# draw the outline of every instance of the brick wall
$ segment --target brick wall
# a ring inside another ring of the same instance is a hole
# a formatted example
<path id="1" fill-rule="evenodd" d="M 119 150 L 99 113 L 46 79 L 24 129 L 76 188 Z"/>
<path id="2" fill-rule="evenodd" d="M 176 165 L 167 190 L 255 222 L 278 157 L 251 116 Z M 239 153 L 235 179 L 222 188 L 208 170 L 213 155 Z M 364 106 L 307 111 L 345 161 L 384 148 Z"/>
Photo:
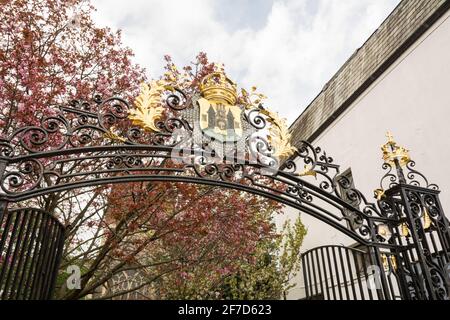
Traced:
<path id="1" fill-rule="evenodd" d="M 325 86 L 317 97 L 291 126 L 292 140 L 294 145 L 303 140 L 313 141 L 320 132 L 327 126 L 354 101 L 361 92 L 380 75 L 380 69 L 388 64 L 392 64 L 395 60 L 393 60 L 395 54 L 401 54 L 400 50 L 406 50 L 411 44 L 411 38 L 420 31 L 425 32 L 430 26 L 425 24 L 439 14 L 442 15 L 449 8 L 450 0 L 403 0 L 386 20 L 361 48 L 357 50 Z"/>

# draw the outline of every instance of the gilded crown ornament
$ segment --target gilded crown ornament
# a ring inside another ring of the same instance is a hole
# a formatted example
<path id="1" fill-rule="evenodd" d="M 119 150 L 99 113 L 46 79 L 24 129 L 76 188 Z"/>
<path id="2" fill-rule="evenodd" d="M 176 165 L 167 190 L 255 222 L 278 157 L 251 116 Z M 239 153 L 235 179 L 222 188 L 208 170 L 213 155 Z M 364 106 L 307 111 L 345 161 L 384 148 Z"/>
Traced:
<path id="1" fill-rule="evenodd" d="M 227 104 L 231 105 L 235 105 L 237 101 L 237 85 L 230 79 L 225 75 L 223 68 L 216 65 L 216 71 L 206 76 L 201 80 L 199 88 L 202 96 L 206 99 L 212 102 Z"/>
<path id="2" fill-rule="evenodd" d="M 388 142 L 381 147 L 383 154 L 383 160 L 387 163 L 394 166 L 397 159 L 399 165 L 402 166 L 406 165 L 411 159 L 409 154 L 409 150 L 405 149 L 405 148 L 398 145 L 394 140 L 392 135 L 389 131 L 387 134 Z"/>
<path id="3" fill-rule="evenodd" d="M 212 140 L 209 144 L 220 149 L 222 143 L 231 142 L 245 141 L 245 134 L 252 133 L 252 129 L 246 124 L 245 113 L 257 110 L 260 114 L 265 116 L 270 126 L 267 131 L 273 157 L 283 160 L 288 158 L 298 150 L 291 143 L 291 136 L 285 119 L 281 119 L 277 113 L 262 107 L 262 100 L 267 99 L 264 95 L 256 92 L 256 87 L 252 87 L 250 93 L 243 89 L 238 94 L 237 84 L 226 75 L 223 64 L 214 64 L 214 71 L 200 80 L 197 89 L 201 97 L 195 100 L 198 107 L 198 118 L 190 121 L 198 121 L 202 134 Z M 156 124 L 164 117 L 164 107 L 162 100 L 165 91 L 173 91 L 179 82 L 170 80 L 153 80 L 149 85 L 144 82 L 141 86 L 141 91 L 135 102 L 135 108 L 128 111 L 128 118 L 136 125 L 148 132 L 158 133 L 161 129 Z M 105 134 L 113 141 L 124 142 L 122 138 L 111 131 Z M 303 175 L 314 175 L 314 172 L 310 170 Z"/>

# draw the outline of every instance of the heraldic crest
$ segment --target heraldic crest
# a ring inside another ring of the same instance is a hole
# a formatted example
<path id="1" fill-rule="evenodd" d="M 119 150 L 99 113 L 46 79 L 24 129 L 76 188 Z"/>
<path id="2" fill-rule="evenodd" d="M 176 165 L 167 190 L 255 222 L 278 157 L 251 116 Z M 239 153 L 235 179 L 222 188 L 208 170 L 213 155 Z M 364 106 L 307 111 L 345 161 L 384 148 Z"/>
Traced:
<path id="1" fill-rule="evenodd" d="M 152 81 L 149 87 L 146 83 L 141 86 L 141 93 L 135 101 L 135 108 L 130 110 L 128 117 L 132 122 L 147 131 L 162 135 L 167 127 L 167 120 L 175 121 L 169 117 L 179 113 L 182 118 L 177 120 L 187 124 L 183 128 L 189 128 L 188 137 L 183 133 L 183 144 L 189 143 L 203 150 L 211 150 L 217 159 L 236 157 L 237 152 L 246 159 L 250 153 L 260 159 L 266 159 L 265 163 L 280 163 L 295 153 L 296 149 L 290 144 L 290 135 L 285 120 L 280 118 L 278 114 L 263 107 L 262 102 L 266 97 L 256 92 L 255 86 L 248 93 L 244 88 L 239 92 L 236 83 L 226 76 L 223 65 L 214 64 L 214 71 L 203 77 L 194 88 L 190 90 L 190 95 L 186 95 L 186 90 L 179 90 L 180 85 L 177 81 L 163 80 Z M 166 108 L 168 101 L 179 103 L 186 102 L 182 107 Z M 110 132 L 109 136 L 114 136 L 114 132 Z"/>

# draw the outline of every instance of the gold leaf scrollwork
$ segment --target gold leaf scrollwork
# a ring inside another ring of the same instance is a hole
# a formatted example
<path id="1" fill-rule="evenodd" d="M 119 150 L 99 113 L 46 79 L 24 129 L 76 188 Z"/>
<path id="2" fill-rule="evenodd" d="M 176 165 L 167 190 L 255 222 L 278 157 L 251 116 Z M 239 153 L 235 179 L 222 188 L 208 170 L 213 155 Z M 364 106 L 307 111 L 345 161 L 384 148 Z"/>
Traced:
<path id="1" fill-rule="evenodd" d="M 269 140 L 274 150 L 273 156 L 280 159 L 284 159 L 289 157 L 296 152 L 297 149 L 291 144 L 291 136 L 285 119 L 281 119 L 278 114 L 272 111 L 266 109 L 262 109 L 261 113 L 268 117 L 268 121 L 271 125 L 269 129 Z"/>
<path id="2" fill-rule="evenodd" d="M 312 176 L 317 179 L 317 172 L 313 170 L 312 166 L 305 165 L 303 171 L 297 174 L 297 175 L 301 177 L 308 176 Z"/>
<path id="3" fill-rule="evenodd" d="M 113 141 L 124 142 L 126 142 L 126 138 L 119 136 L 118 133 L 116 133 L 114 128 L 112 127 L 105 133 L 103 134 L 104 138 L 107 138 Z"/>
<path id="4" fill-rule="evenodd" d="M 427 209 L 424 206 L 423 210 L 424 214 L 423 219 L 423 227 L 426 231 L 427 230 L 432 226 L 432 221 Z"/>
<path id="5" fill-rule="evenodd" d="M 168 83 L 163 80 L 153 80 L 149 86 L 145 83 L 141 83 L 141 90 L 140 94 L 135 101 L 135 109 L 129 110 L 128 118 L 132 121 L 133 125 L 139 126 L 147 131 L 159 132 L 161 130 L 156 125 L 156 123 L 162 116 L 164 110 L 161 104 L 161 98 L 163 91 L 168 88 Z"/>
<path id="6" fill-rule="evenodd" d="M 241 89 L 241 103 L 248 109 L 260 108 L 262 114 L 268 118 L 268 121 L 271 125 L 269 129 L 269 140 L 274 150 L 273 156 L 280 159 L 289 158 L 297 149 L 291 145 L 291 136 L 285 119 L 281 119 L 277 113 L 260 107 L 263 100 L 268 99 L 265 95 L 257 92 L 257 87 L 253 86 L 249 92 L 244 89 Z"/>
<path id="7" fill-rule="evenodd" d="M 397 262 L 397 260 L 395 256 L 393 255 L 391 255 L 391 263 L 393 271 L 396 272 L 398 267 Z"/>

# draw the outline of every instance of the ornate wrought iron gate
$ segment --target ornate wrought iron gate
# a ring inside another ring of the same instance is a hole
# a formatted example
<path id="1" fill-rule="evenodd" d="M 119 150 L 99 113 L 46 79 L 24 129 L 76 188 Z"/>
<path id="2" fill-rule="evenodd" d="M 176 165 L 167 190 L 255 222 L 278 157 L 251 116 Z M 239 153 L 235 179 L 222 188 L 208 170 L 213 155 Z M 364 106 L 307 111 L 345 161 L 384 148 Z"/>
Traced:
<path id="1" fill-rule="evenodd" d="M 388 186 L 382 186 L 377 192 L 377 203 L 372 203 L 344 177 L 340 176 L 340 168 L 325 151 L 303 140 L 295 149 L 291 144 L 286 124 L 274 113 L 247 97 L 238 101 L 235 84 L 220 70 L 203 78 L 198 91 L 185 91 L 155 80 L 150 88 L 145 84 L 134 108 L 121 98 L 115 97 L 106 99 L 96 96 L 93 101 L 74 101 L 55 109 L 55 115 L 42 117 L 38 125 L 20 128 L 0 141 L 0 212 L 4 213 L 7 206 L 49 194 L 84 187 L 141 181 L 161 181 L 203 184 L 244 191 L 274 200 L 310 215 L 337 229 L 369 249 L 372 264 L 384 271 L 386 266 L 396 270 L 390 275 L 381 271 L 377 299 L 393 299 L 398 296 L 391 283 L 395 279 L 398 284 L 398 295 L 403 299 L 449 299 L 448 269 L 450 245 L 449 225 L 439 202 L 437 188 L 416 171 L 409 155 L 390 138 L 383 149 Z M 40 210 L 14 210 L 2 215 L 3 227 L 0 234 L 2 240 L 0 252 L 5 255 L 1 272 L 2 298 L 49 298 L 56 272 L 63 239 L 63 226 Z M 327 285 L 318 291 L 316 278 L 314 292 L 311 288 L 310 295 L 321 292 L 325 298 L 331 298 Z M 362 298 L 371 295 L 352 292 L 346 298 Z M 347 249 L 344 256 L 356 257 L 363 254 Z M 32 283 L 31 291 L 23 284 L 22 278 Z M 357 267 L 356 260 L 350 261 L 348 269 Z M 233 134 L 228 135 L 224 129 L 228 123 Z M 330 269 L 318 269 L 325 274 L 333 275 Z M 418 177 L 425 182 L 421 188 Z"/>
<path id="2" fill-rule="evenodd" d="M 415 163 L 408 159 L 403 167 L 396 158 L 391 165 L 387 163 L 383 167 L 390 170 L 382 179 L 381 188 L 376 191 L 382 218 L 376 228 L 375 241 L 362 249 L 337 246 L 328 246 L 312 249 L 302 255 L 302 265 L 306 299 L 321 299 L 344 300 L 358 299 L 383 300 L 405 299 L 410 300 L 450 300 L 450 231 L 449 222 L 443 212 L 439 199 L 438 187 L 429 183 L 425 177 L 414 169 Z M 383 243 L 387 243 L 395 245 L 390 250 L 379 245 Z M 386 191 L 382 190 L 383 185 L 387 180 L 390 188 Z M 420 179 L 425 187 L 421 187 Z M 406 176 L 403 168 L 407 170 Z"/>
<path id="3" fill-rule="evenodd" d="M 383 298 L 382 293 L 378 290 L 372 290 L 369 282 L 371 277 L 369 266 L 374 265 L 373 257 L 370 253 L 368 249 L 364 250 L 340 246 L 323 246 L 308 251 L 302 255 L 302 266 L 305 289 L 306 299 L 337 300 L 370 300 Z"/>
<path id="4" fill-rule="evenodd" d="M 51 299 L 53 288 L 58 270 L 59 263 L 64 241 L 64 228 L 57 219 L 42 210 L 34 209 L 20 209 L 0 213 L 0 299 Z"/>

